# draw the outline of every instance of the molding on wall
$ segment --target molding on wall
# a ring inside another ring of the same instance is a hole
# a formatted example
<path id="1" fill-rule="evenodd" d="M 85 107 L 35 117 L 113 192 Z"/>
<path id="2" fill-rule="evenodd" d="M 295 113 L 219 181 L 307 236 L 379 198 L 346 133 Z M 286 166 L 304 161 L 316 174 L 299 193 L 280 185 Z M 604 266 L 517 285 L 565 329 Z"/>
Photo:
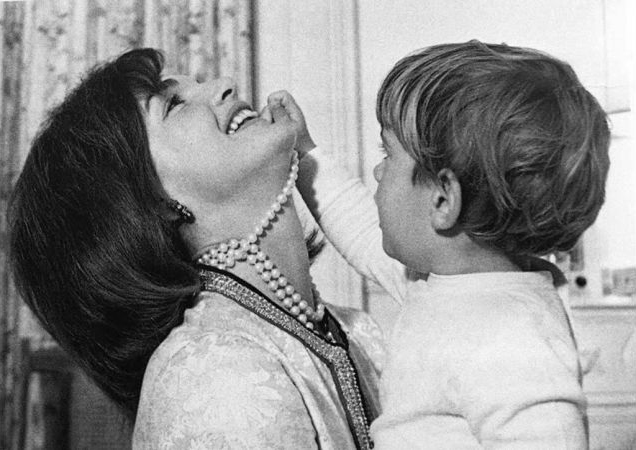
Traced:
<path id="1" fill-rule="evenodd" d="M 341 144 L 343 149 L 347 152 L 337 152 L 337 157 L 350 173 L 357 176 L 361 176 L 361 125 L 360 120 L 361 114 L 360 63 L 359 57 L 357 4 L 356 0 L 331 0 L 327 2 L 329 6 L 330 31 L 328 35 L 330 39 L 329 46 L 332 65 L 331 70 L 331 104 L 333 121 L 332 126 L 332 135 L 335 142 Z"/>
<path id="2" fill-rule="evenodd" d="M 274 90 L 285 89 L 292 93 L 302 107 L 314 140 L 353 175 L 360 175 L 361 124 L 360 119 L 359 55 L 357 18 L 358 5 L 356 0 L 304 0 L 301 7 L 292 0 L 282 1 L 260 0 L 256 6 L 256 76 L 255 83 L 258 106 L 262 107 L 267 95 Z M 323 298 L 328 302 L 360 308 L 364 305 L 362 278 L 328 244 L 312 266 L 311 272 Z"/>
<path id="3" fill-rule="evenodd" d="M 332 145 L 333 156 L 353 175 L 361 176 L 361 143 L 359 54 L 356 0 L 330 0 L 323 3 L 328 6 L 329 32 L 324 35 L 329 40 L 330 80 L 330 93 L 329 102 Z M 345 300 L 340 302 L 356 308 L 365 307 L 363 279 L 330 247 L 323 257 L 323 274 L 316 274 L 331 280 L 332 292 L 324 292 L 328 301 Z M 316 272 L 320 271 L 321 267 L 317 265 Z M 327 284 L 323 282 L 319 286 Z"/>
<path id="4" fill-rule="evenodd" d="M 620 409 L 622 413 L 627 413 L 636 418 L 636 392 L 624 391 L 607 391 L 605 392 L 591 392 L 586 394 L 588 401 L 588 407 L 590 410 L 597 408 L 615 407 Z"/>

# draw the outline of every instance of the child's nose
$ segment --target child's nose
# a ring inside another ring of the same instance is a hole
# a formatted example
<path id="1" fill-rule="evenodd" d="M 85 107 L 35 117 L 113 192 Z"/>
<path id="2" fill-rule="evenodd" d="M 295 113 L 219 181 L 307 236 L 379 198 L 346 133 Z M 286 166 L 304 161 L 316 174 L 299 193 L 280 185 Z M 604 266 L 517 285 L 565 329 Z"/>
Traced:
<path id="1" fill-rule="evenodd" d="M 375 179 L 378 183 L 380 182 L 382 177 L 383 167 L 384 161 L 382 161 L 374 167 L 373 172 L 374 177 Z"/>

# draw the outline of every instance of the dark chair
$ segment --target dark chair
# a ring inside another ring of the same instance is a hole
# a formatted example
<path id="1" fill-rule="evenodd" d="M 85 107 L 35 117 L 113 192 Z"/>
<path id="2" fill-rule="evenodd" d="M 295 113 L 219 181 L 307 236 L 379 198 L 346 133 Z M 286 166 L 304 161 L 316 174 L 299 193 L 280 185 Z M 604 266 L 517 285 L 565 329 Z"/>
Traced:
<path id="1" fill-rule="evenodd" d="M 32 350 L 28 338 L 21 341 L 22 369 L 22 382 L 20 388 L 22 411 L 20 426 L 20 448 L 36 446 L 38 442 L 44 443 L 47 449 L 56 450 L 65 450 L 69 448 L 69 408 L 70 392 L 73 375 L 73 368 L 72 361 L 58 346 L 44 349 Z M 37 375 L 41 379 L 38 384 L 39 392 L 35 391 L 35 380 Z"/>
<path id="2" fill-rule="evenodd" d="M 24 340 L 22 344 L 23 366 L 23 380 L 21 388 L 22 406 L 23 413 L 20 434 L 20 448 L 31 447 L 39 447 L 38 443 L 43 443 L 46 450 L 73 450 L 77 449 L 104 450 L 129 450 L 131 446 L 131 437 L 132 431 L 115 405 L 94 384 L 60 347 L 32 350 L 28 340 Z M 36 375 L 40 377 L 38 384 L 33 383 Z"/>

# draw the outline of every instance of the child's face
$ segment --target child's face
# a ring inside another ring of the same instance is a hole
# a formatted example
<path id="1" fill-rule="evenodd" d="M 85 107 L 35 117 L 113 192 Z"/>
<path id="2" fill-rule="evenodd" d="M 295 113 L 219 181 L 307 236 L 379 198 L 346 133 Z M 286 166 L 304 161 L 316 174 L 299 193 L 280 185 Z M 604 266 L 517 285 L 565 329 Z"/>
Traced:
<path id="1" fill-rule="evenodd" d="M 378 183 L 378 187 L 374 198 L 378 208 L 380 224 L 383 237 L 383 248 L 388 255 L 398 260 L 407 266 L 422 273 L 430 273 L 430 266 L 427 255 L 432 254 L 431 246 L 434 235 L 431 223 L 431 209 L 432 189 L 427 185 L 413 184 L 412 176 L 415 165 L 415 161 L 404 149 L 393 132 L 387 129 L 383 129 L 381 135 L 386 156 L 374 169 L 374 176 Z"/>

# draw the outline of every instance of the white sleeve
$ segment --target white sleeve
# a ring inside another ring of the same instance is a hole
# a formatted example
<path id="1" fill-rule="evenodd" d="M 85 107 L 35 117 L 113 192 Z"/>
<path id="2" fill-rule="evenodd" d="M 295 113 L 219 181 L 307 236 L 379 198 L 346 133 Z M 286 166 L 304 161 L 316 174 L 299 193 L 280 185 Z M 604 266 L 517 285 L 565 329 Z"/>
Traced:
<path id="1" fill-rule="evenodd" d="M 299 190 L 318 221 L 327 238 L 351 266 L 363 276 L 378 284 L 398 303 L 404 303 L 409 282 L 406 269 L 402 264 L 386 255 L 382 247 L 382 236 L 379 224 L 377 209 L 370 191 L 359 178 L 353 178 L 324 150 L 317 148 L 302 159 L 300 175 L 304 180 L 311 179 L 311 185 L 299 184 Z"/>

